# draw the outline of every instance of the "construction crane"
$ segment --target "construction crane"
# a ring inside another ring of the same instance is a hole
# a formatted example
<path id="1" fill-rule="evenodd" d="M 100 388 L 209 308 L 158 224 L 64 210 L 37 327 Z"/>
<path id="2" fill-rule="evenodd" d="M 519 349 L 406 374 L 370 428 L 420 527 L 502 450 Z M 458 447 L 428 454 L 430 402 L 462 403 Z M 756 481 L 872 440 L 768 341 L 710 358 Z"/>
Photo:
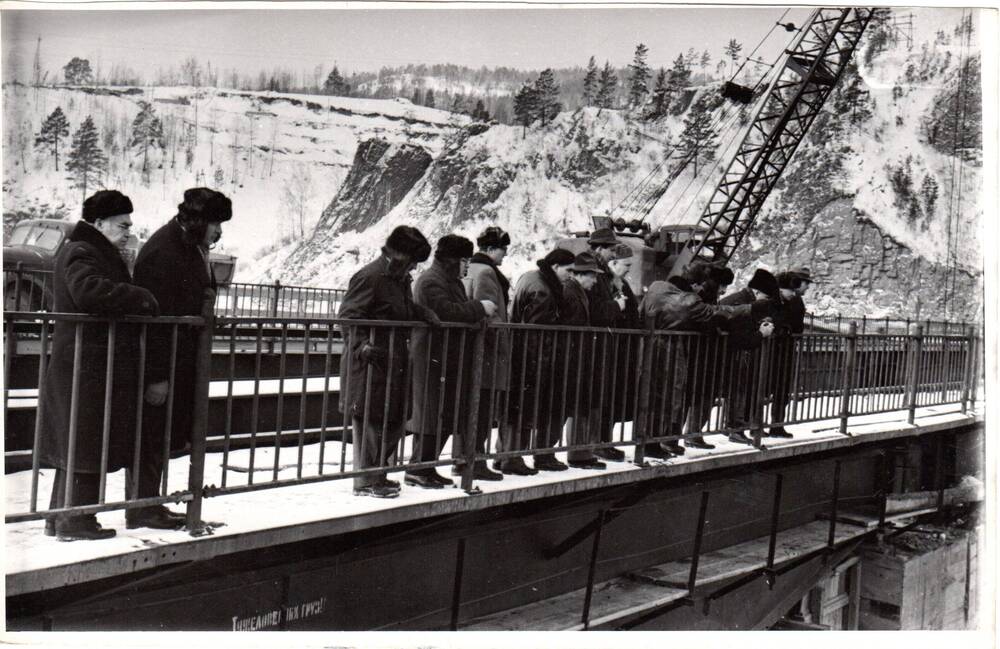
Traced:
<path id="1" fill-rule="evenodd" d="M 693 259 L 728 261 L 749 231 L 768 196 L 830 94 L 842 76 L 875 10 L 871 8 L 821 8 L 814 11 L 801 29 L 800 34 L 784 58 L 783 66 L 768 88 L 736 154 L 728 166 L 699 220 L 697 227 L 704 234 L 690 240 L 677 255 L 671 270 L 676 273 Z"/>

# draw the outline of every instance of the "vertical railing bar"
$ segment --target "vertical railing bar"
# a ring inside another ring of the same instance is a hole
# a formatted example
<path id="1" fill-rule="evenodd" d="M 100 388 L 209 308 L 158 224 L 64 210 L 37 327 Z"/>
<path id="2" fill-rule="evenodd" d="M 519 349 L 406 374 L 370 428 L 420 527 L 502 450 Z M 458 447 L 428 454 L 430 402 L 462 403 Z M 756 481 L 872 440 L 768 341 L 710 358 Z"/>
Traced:
<path id="1" fill-rule="evenodd" d="M 248 484 L 253 484 L 254 480 L 254 473 L 256 454 L 256 446 L 259 423 L 259 409 L 262 356 L 262 348 L 263 326 L 258 325 L 256 333 L 256 345 L 255 368 L 251 408 L 251 422 L 250 445 L 248 475 Z"/>
<path id="2" fill-rule="evenodd" d="M 175 382 L 176 378 L 176 363 L 178 336 L 178 325 L 174 324 L 172 328 L 171 339 L 170 362 L 168 378 L 168 388 L 165 406 L 165 426 L 162 450 L 163 459 L 160 490 L 162 495 L 167 492 L 173 419 L 173 405 L 176 392 Z"/>
<path id="3" fill-rule="evenodd" d="M 310 343 L 312 323 L 306 322 L 303 340 L 302 371 L 302 380 L 300 398 L 298 443 L 297 474 L 297 478 L 301 478 L 303 473 L 304 451 L 304 442 L 307 398 L 308 398 L 309 364 Z"/>
<path id="4" fill-rule="evenodd" d="M 345 405 L 343 415 L 343 427 L 341 432 L 339 472 L 344 473 L 346 465 L 347 430 L 350 426 L 352 438 L 352 445 L 359 442 L 357 438 L 359 431 L 353 430 L 353 405 L 351 392 L 353 355 L 352 350 L 353 342 L 358 334 L 357 327 L 341 322 L 341 354 L 344 359 L 345 370 L 339 377 L 339 389 L 341 393 L 340 402 Z M 329 385 L 332 361 L 333 324 L 328 322 L 327 329 L 327 347 L 325 357 L 323 411 L 321 415 L 320 473 L 324 470 L 326 421 Z"/>
<path id="5" fill-rule="evenodd" d="M 47 366 L 49 318 L 42 318 L 41 331 L 39 366 L 37 383 L 39 387 L 38 393 L 32 450 L 32 468 L 30 510 L 33 513 L 37 511 L 38 485 L 40 466 L 41 423 L 43 415 L 44 400 L 42 395 Z M 9 372 L 5 372 L 5 377 L 9 377 Z"/>
<path id="6" fill-rule="evenodd" d="M 80 366 L 82 361 L 83 331 L 81 322 L 75 322 L 75 332 L 73 366 L 71 385 L 70 420 L 69 424 L 66 472 L 66 482 L 64 496 L 64 506 L 69 507 L 72 502 L 76 451 L 78 431 L 79 404 Z"/>
<path id="7" fill-rule="evenodd" d="M 378 466 L 382 467 L 388 456 L 387 449 L 387 439 L 389 431 L 389 414 L 392 397 L 393 378 L 396 349 L 396 327 L 392 326 L 389 330 L 388 353 L 386 358 L 385 401 L 381 418 L 382 422 L 382 429 L 379 444 Z"/>
<path id="8" fill-rule="evenodd" d="M 226 414 L 223 449 L 221 485 L 226 488 L 229 468 L 228 463 L 233 425 L 233 408 L 234 402 L 233 393 L 235 378 L 236 345 L 235 345 L 237 325 L 234 321 L 230 327 L 229 346 L 228 372 L 226 396 Z"/>
<path id="9" fill-rule="evenodd" d="M 277 481 L 280 465 L 280 454 L 282 439 L 284 431 L 284 406 L 285 384 L 287 365 L 287 344 L 288 322 L 284 320 L 281 324 L 281 331 L 279 361 L 279 371 L 278 390 L 275 421 L 274 454 L 274 459 L 272 473 L 272 480 Z"/>
<path id="10" fill-rule="evenodd" d="M 106 480 L 107 476 L 111 418 L 112 398 L 114 387 L 114 368 L 116 337 L 116 322 L 112 320 L 108 324 L 107 351 L 106 359 L 104 407 L 103 413 L 98 498 L 98 503 L 102 505 L 105 501 Z"/>
<path id="11" fill-rule="evenodd" d="M 127 494 L 134 498 L 138 498 L 138 492 L 140 472 L 140 462 L 142 443 L 142 435 L 146 363 L 147 331 L 147 323 L 140 324 L 138 372 L 137 380 L 138 386 L 136 401 L 136 413 L 135 436 L 133 442 L 132 481 L 127 487 Z"/>

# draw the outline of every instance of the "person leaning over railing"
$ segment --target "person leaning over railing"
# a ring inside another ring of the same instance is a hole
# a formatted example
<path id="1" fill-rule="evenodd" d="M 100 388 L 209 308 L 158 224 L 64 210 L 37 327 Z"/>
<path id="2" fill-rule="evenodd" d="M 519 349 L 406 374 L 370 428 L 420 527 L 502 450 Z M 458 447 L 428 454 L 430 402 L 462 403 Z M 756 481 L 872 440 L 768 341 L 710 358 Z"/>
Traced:
<path id="1" fill-rule="evenodd" d="M 713 272 L 710 263 L 694 262 L 684 268 L 681 275 L 652 283 L 640 304 L 640 313 L 648 326 L 658 330 L 714 334 L 720 329 L 727 330 L 736 318 L 749 316 L 755 319 L 764 317 L 772 307 L 771 300 L 762 300 L 751 305 L 731 306 L 712 305 L 705 302 L 700 293 L 710 284 Z M 689 340 L 676 340 L 672 359 L 668 356 L 666 340 L 659 336 L 655 349 L 653 398 L 650 403 L 652 436 L 679 435 L 683 424 L 685 395 L 688 388 Z M 648 457 L 665 459 L 673 456 L 668 446 L 657 443 L 648 443 L 643 452 Z M 666 410 L 665 400 L 669 400 L 670 409 Z M 670 367 L 674 370 L 672 375 L 667 375 Z"/>
<path id="2" fill-rule="evenodd" d="M 756 377 L 759 357 L 754 351 L 760 348 L 764 339 L 770 337 L 774 331 L 773 319 L 769 316 L 757 321 L 747 316 L 741 318 L 731 327 L 724 373 L 726 384 L 723 388 L 730 387 L 726 400 L 726 426 L 737 429 L 729 434 L 730 441 L 750 445 L 754 442 L 746 436 L 744 431 L 749 428 L 753 417 L 750 409 L 753 403 L 752 395 L 757 389 Z M 720 304 L 725 306 L 746 305 L 767 298 L 780 299 L 777 279 L 770 272 L 757 268 L 747 287 L 720 299 Z"/>
<path id="3" fill-rule="evenodd" d="M 109 329 L 108 323 L 78 324 L 68 320 L 58 320 L 54 327 L 51 358 L 47 367 L 40 396 L 41 423 L 40 454 L 42 464 L 56 469 L 49 509 L 99 503 Z M 133 207 L 129 198 L 115 190 L 101 190 L 84 201 L 82 217 L 55 258 L 53 281 L 54 312 L 79 313 L 104 316 L 140 315 L 155 316 L 159 311 L 156 299 L 148 290 L 135 286 L 120 252 L 129 237 Z M 139 369 L 137 365 L 138 333 L 134 327 L 118 325 L 115 332 L 107 471 L 112 472 L 128 465 L 134 429 Z M 105 539 L 115 536 L 115 530 L 102 528 L 94 514 L 80 515 L 65 514 L 46 524 L 46 533 L 64 541 Z M 77 420 L 72 422 L 74 377 L 78 377 Z M 81 334 L 80 363 L 74 367 L 74 353 L 78 328 Z M 75 422 L 75 454 L 70 458 L 71 432 Z M 69 471 L 72 475 L 69 498 L 66 492 Z"/>
<path id="4" fill-rule="evenodd" d="M 208 258 L 210 249 L 222 236 L 222 223 L 232 218 L 231 200 L 220 192 L 206 188 L 186 189 L 175 217 L 155 232 L 140 250 L 135 267 L 135 282 L 152 292 L 159 302 L 163 316 L 202 316 L 207 290 L 212 298 L 217 285 Z M 167 457 L 164 452 L 165 436 L 169 434 L 170 451 L 182 451 L 191 441 L 195 395 L 198 330 L 188 326 L 176 327 L 176 350 L 172 343 L 174 326 L 158 325 L 149 327 L 140 460 L 138 475 L 130 471 L 127 483 L 131 496 L 141 498 L 158 496 Z M 185 524 L 185 515 L 171 511 L 163 505 L 127 510 L 126 522 L 127 528 L 177 529 Z M 172 359 L 174 364 L 172 407 L 168 414 L 167 398 L 171 387 L 169 383 Z"/>
<path id="5" fill-rule="evenodd" d="M 568 468 L 548 450 L 559 438 L 563 424 L 561 417 L 562 403 L 563 363 L 554 363 L 554 336 L 539 331 L 517 330 L 513 333 L 508 410 L 509 425 L 501 432 L 502 452 L 525 451 L 530 447 L 530 430 L 535 427 L 537 434 L 533 468 L 527 466 L 521 456 L 504 459 L 497 468 L 506 474 L 531 475 L 539 470 L 562 471 Z M 564 306 L 562 282 L 567 278 L 575 259 L 573 252 L 557 248 L 536 262 L 538 269 L 523 273 L 516 284 L 510 315 L 510 322 L 538 325 L 561 325 Z"/>
<path id="6" fill-rule="evenodd" d="M 803 333 L 806 309 L 802 298 L 813 281 L 808 268 L 796 268 L 776 275 L 781 294 L 781 303 L 775 314 L 775 335 L 772 346 L 770 391 L 772 396 L 771 415 L 770 420 L 772 424 L 767 434 L 771 437 L 784 438 L 791 438 L 792 434 L 786 431 L 784 426 L 778 425 L 785 421 L 788 401 L 791 395 L 791 377 L 794 370 L 794 335 Z"/>
<path id="7" fill-rule="evenodd" d="M 468 431 L 470 387 L 472 372 L 482 370 L 473 366 L 473 351 L 476 332 L 466 329 L 445 329 L 432 332 L 422 329 L 414 332 L 412 346 L 415 351 L 412 386 L 413 412 L 407 429 L 415 434 L 412 461 L 429 462 L 436 461 L 449 437 L 455 435 L 452 457 L 458 458 L 458 452 L 468 443 L 474 443 L 476 431 Z M 437 315 L 442 322 L 476 323 L 495 314 L 498 307 L 492 300 L 469 299 L 462 281 L 467 271 L 473 252 L 473 242 L 461 236 L 449 234 L 439 239 L 431 267 L 419 275 L 414 284 L 414 301 Z M 440 488 L 454 482 L 438 474 L 433 467 L 406 471 L 404 480 L 406 484 L 428 488 Z M 484 461 L 474 466 L 474 479 L 499 481 L 503 476 L 489 470 Z M 460 470 L 461 461 L 456 461 L 453 469 Z M 472 435 L 472 440 L 458 438 Z"/>
<path id="8" fill-rule="evenodd" d="M 510 302 L 510 282 L 500 269 L 511 241 L 508 233 L 497 226 L 488 226 L 477 239 L 478 250 L 470 260 L 468 275 L 465 281 L 468 297 L 474 300 L 489 300 L 497 305 L 496 311 L 489 319 L 490 323 L 503 324 L 508 323 L 508 306 Z M 504 406 L 508 392 L 511 346 L 511 333 L 503 328 L 490 328 L 485 332 L 483 365 L 481 371 L 481 387 L 476 436 L 476 451 L 487 453 L 490 433 L 495 423 L 501 418 L 498 414 Z M 502 446 L 498 439 L 497 450 L 502 451 Z"/>
<path id="9" fill-rule="evenodd" d="M 408 331 L 393 330 L 388 327 L 344 326 L 344 351 L 341 356 L 340 376 L 342 380 L 340 395 L 340 412 L 350 413 L 352 424 L 353 469 L 360 470 L 384 466 L 404 433 L 410 384 L 406 381 L 409 356 L 407 345 Z M 436 314 L 413 302 L 410 272 L 429 257 L 431 248 L 423 234 L 414 227 L 399 226 L 389 235 L 380 257 L 366 265 L 351 277 L 339 309 L 338 318 L 364 320 L 407 321 L 423 320 L 433 326 L 441 324 Z M 393 499 L 399 495 L 399 482 L 386 478 L 386 472 L 354 477 L 354 495 Z"/>

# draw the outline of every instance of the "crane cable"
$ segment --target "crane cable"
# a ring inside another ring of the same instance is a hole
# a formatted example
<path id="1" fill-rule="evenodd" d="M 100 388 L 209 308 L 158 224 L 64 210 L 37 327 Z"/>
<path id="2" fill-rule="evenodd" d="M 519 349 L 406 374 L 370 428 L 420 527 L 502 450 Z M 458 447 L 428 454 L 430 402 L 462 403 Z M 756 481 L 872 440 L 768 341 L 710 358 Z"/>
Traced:
<path id="1" fill-rule="evenodd" d="M 693 205 L 697 202 L 698 198 L 709 180 L 713 179 L 718 171 L 721 169 L 724 161 L 729 159 L 729 155 L 734 145 L 740 141 L 740 138 L 732 137 L 725 145 L 723 151 L 723 155 L 718 158 L 715 164 L 710 172 L 704 175 L 702 182 L 688 204 L 681 213 L 682 217 L 688 213 Z M 693 174 L 688 183 L 681 191 L 678 197 L 667 211 L 668 214 L 672 213 L 684 197 L 693 182 L 698 179 Z M 734 118 L 728 128 L 723 132 L 723 136 L 731 129 L 739 115 L 739 110 L 734 114 Z M 768 74 L 772 73 L 776 70 L 776 66 L 772 64 Z M 762 95 L 758 100 L 758 102 L 762 101 L 766 98 Z M 761 80 L 766 79 L 766 74 Z M 683 218 L 679 221 L 684 222 Z"/>
<path id="2" fill-rule="evenodd" d="M 723 165 L 723 161 L 727 160 L 732 147 L 739 139 L 733 136 L 725 145 L 723 150 L 724 155 L 719 157 L 711 172 L 705 175 L 702 182 L 694 196 L 681 214 L 687 214 L 691 207 L 696 201 L 707 182 L 714 177 L 716 173 Z M 754 92 L 766 81 L 768 86 L 773 80 L 772 76 L 778 75 L 778 63 L 782 58 L 784 54 L 779 54 L 766 72 L 753 87 Z M 692 176 L 685 187 L 681 190 L 677 198 L 666 213 L 670 214 L 684 198 L 691 185 L 697 180 L 697 176 Z M 722 134 L 722 138 L 725 142 L 725 136 L 735 123 L 741 111 L 736 111 L 732 117 L 729 124 Z M 757 105 L 753 107 L 752 112 L 757 111 L 761 103 L 767 99 L 763 94 L 757 98 Z"/>
<path id="3" fill-rule="evenodd" d="M 610 212 L 614 213 L 620 211 L 625 212 L 631 207 L 648 201 L 649 197 L 643 198 L 639 194 L 652 180 L 653 176 L 663 169 L 672 156 L 673 152 L 678 148 L 677 144 L 670 146 L 663 162 L 659 163 L 631 190 L 625 196 Z M 743 63 L 730 80 L 735 79 L 752 56 L 754 56 L 760 48 L 771 35 L 791 9 L 786 9 L 770 29 L 745 59 Z M 770 65 L 769 70 L 762 75 L 760 80 L 752 87 L 754 93 L 760 87 L 761 83 L 773 69 L 783 55 L 779 54 L 776 60 Z M 716 117 L 708 128 L 714 132 L 724 117 Z M 647 214 L 644 214 L 641 220 L 645 220 Z M 796 32 L 801 31 L 796 28 Z M 662 196 L 662 192 L 658 195 Z"/>

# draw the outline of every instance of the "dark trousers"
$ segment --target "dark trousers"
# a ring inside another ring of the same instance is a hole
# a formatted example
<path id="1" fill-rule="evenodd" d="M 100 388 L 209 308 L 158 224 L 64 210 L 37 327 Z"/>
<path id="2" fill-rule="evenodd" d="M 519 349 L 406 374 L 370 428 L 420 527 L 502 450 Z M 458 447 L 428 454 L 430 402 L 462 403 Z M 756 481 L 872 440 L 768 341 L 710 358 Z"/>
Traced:
<path id="1" fill-rule="evenodd" d="M 355 470 L 367 469 L 382 466 L 387 466 L 388 460 L 396 451 L 396 447 L 404 432 L 405 426 L 404 422 L 389 422 L 383 427 L 382 422 L 370 419 L 364 427 L 360 418 L 352 417 L 352 438 L 353 466 Z M 354 477 L 354 488 L 360 488 L 376 484 L 385 479 L 386 472 Z"/>
<path id="2" fill-rule="evenodd" d="M 779 424 L 784 423 L 792 386 L 792 375 L 794 368 L 794 341 L 790 338 L 783 338 L 776 342 L 770 367 L 772 396 L 771 415 L 770 420 L 772 424 Z"/>
<path id="3" fill-rule="evenodd" d="M 67 472 L 63 469 L 56 469 L 54 479 L 52 492 L 49 505 L 49 509 L 57 509 L 70 506 L 97 504 L 99 499 L 100 473 L 89 473 L 73 472 L 73 486 L 70 503 L 65 500 L 65 492 L 67 480 Z M 85 516 L 66 516 L 66 518 L 82 518 Z"/>

